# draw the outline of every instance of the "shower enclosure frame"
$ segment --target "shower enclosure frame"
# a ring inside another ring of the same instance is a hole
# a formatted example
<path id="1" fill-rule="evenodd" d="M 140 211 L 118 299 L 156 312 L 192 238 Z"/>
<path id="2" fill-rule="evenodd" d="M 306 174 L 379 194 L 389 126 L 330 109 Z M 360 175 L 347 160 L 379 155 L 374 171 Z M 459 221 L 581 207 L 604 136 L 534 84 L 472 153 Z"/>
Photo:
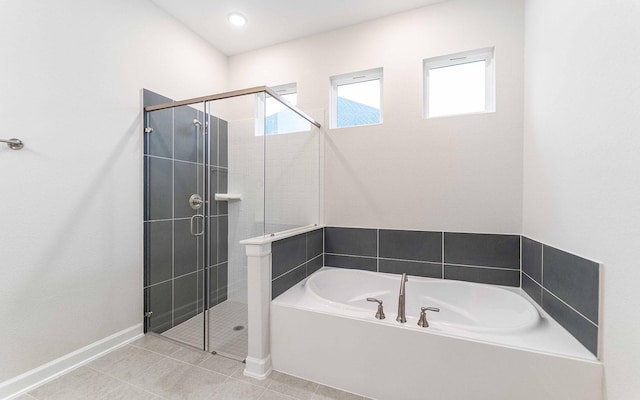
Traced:
<path id="1" fill-rule="evenodd" d="M 203 193 L 209 193 L 210 171 L 209 165 L 210 127 L 206 122 L 208 113 L 208 104 L 213 101 L 233 98 L 242 96 L 264 94 L 270 96 L 317 128 L 321 128 L 321 124 L 295 106 L 284 99 L 268 86 L 256 86 L 256 87 L 226 92 L 177 101 L 172 101 L 144 107 L 144 113 L 155 111 L 197 104 L 203 104 L 203 124 L 198 125 L 199 130 L 203 133 L 203 157 L 202 164 L 203 168 L 202 185 Z M 203 336 L 202 347 L 180 341 L 180 343 L 206 351 L 211 351 L 209 339 L 209 327 L 210 291 L 210 281 L 206 267 L 209 263 L 210 252 L 209 245 L 209 223 L 205 223 L 211 214 L 209 208 L 211 204 L 211 198 L 205 196 L 202 207 L 208 211 L 202 213 L 203 221 L 204 244 L 203 264 L 204 278 L 202 283 L 203 303 Z M 148 320 L 151 316 L 145 301 L 144 317 L 146 330 Z M 149 133 L 148 128 L 145 128 L 145 133 Z M 263 229 L 263 235 L 268 234 Z M 174 341 L 176 339 L 166 338 Z"/>

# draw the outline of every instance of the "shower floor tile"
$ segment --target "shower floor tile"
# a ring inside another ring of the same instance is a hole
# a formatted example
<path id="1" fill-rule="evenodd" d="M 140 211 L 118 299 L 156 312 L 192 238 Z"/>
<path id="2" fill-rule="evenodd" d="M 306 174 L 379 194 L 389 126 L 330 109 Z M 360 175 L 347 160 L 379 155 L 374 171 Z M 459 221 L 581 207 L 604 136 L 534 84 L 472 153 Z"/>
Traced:
<path id="1" fill-rule="evenodd" d="M 247 304 L 230 300 L 217 305 L 209 310 L 209 349 L 221 355 L 243 361 L 247 355 L 248 340 L 247 331 Z M 204 318 L 202 313 L 162 333 L 163 336 L 198 347 L 203 347 L 203 330 Z"/>

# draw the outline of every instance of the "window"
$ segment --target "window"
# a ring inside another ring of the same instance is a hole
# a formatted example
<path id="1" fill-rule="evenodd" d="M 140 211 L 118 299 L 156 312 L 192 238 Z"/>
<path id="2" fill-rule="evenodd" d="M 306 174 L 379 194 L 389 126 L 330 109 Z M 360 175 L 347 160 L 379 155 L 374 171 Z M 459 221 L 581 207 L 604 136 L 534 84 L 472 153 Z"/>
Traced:
<path id="1" fill-rule="evenodd" d="M 382 68 L 369 70 L 331 77 L 331 127 L 336 128 L 365 125 L 382 123 L 382 110 L 381 106 L 382 94 Z"/>
<path id="2" fill-rule="evenodd" d="M 306 131 L 310 131 L 310 123 L 291 110 L 273 97 L 266 95 L 264 104 L 264 108 L 260 107 L 258 108 L 264 110 L 264 131 L 265 135 L 280 134 Z M 287 101 L 292 105 L 297 106 L 297 83 L 291 83 L 285 85 L 277 86 L 272 88 L 280 97 Z M 261 135 L 262 130 L 256 131 L 256 135 Z"/>
<path id="3" fill-rule="evenodd" d="M 488 48 L 434 58 L 424 59 L 424 112 L 425 118 L 464 114 L 490 112 L 495 111 L 495 104 L 494 95 L 495 91 L 494 68 L 494 48 Z"/>

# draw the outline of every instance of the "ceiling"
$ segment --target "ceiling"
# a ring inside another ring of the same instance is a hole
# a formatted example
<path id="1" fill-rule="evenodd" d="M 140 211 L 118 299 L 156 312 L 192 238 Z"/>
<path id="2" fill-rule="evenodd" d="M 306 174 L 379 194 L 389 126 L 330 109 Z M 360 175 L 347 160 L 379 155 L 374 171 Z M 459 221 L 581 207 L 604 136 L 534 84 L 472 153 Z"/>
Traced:
<path id="1" fill-rule="evenodd" d="M 230 56 L 311 35 L 329 31 L 389 15 L 441 2 L 446 0 L 150 0 L 172 15 L 225 54 Z M 226 18 L 230 12 L 239 12 L 247 18 L 248 22 L 243 28 L 232 27 Z"/>

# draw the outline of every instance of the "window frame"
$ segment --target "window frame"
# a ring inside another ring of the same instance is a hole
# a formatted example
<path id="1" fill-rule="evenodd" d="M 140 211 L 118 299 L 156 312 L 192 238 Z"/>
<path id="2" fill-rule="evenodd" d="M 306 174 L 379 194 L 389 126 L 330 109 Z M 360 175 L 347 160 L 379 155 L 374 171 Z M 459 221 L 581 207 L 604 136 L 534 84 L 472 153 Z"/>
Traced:
<path id="1" fill-rule="evenodd" d="M 383 124 L 383 68 L 381 67 L 371 69 L 332 76 L 330 78 L 331 101 L 330 108 L 330 129 L 336 129 Z M 369 124 L 353 125 L 338 127 L 337 124 L 337 109 L 338 87 L 348 84 L 354 84 L 371 81 L 378 80 L 380 81 L 380 118 L 379 122 Z"/>
<path id="2" fill-rule="evenodd" d="M 423 60 L 423 117 L 426 119 L 466 115 L 490 113 L 496 111 L 495 86 L 495 46 L 451 54 L 429 58 Z M 443 68 L 476 62 L 485 60 L 485 110 L 477 112 L 464 112 L 452 114 L 432 116 L 429 115 L 429 70 Z"/>

